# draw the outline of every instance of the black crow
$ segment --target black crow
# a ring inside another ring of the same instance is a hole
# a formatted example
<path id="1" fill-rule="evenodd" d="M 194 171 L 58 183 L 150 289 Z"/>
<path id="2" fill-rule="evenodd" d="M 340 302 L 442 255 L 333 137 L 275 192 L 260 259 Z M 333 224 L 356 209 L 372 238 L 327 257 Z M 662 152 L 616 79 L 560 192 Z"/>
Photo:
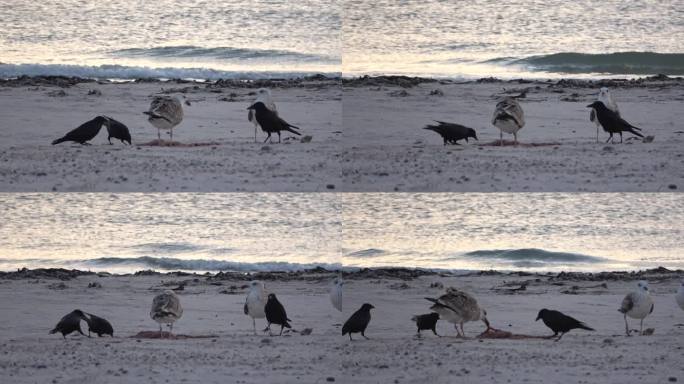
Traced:
<path id="1" fill-rule="evenodd" d="M 351 315 L 351 316 L 344 324 L 342 328 L 342 335 L 349 333 L 350 340 L 352 340 L 352 333 L 360 333 L 364 338 L 369 339 L 365 335 L 365 331 L 371 319 L 370 310 L 374 308 L 374 306 L 370 304 L 366 303 L 361 306 L 361 308 Z"/>
<path id="2" fill-rule="evenodd" d="M 281 329 L 279 335 L 283 335 L 282 334 L 284 327 L 291 328 L 291 327 L 288 321 L 293 321 L 288 318 L 285 310 L 283 306 L 277 299 L 275 294 L 272 293 L 268 295 L 268 299 L 264 309 L 268 325 L 267 329 L 270 335 L 270 325 L 273 324 L 281 325 Z"/>
<path id="3" fill-rule="evenodd" d="M 128 127 L 122 123 L 110 117 L 105 116 L 106 120 L 106 126 L 108 133 L 108 141 L 111 146 L 111 138 L 119 139 L 123 143 L 128 142 L 129 146 L 131 143 L 131 136 Z"/>
<path id="4" fill-rule="evenodd" d="M 465 139 L 467 143 L 469 136 L 477 140 L 476 130 L 458 124 L 439 121 L 435 121 L 440 125 L 428 125 L 424 127 L 424 129 L 433 131 L 439 134 L 443 139 L 445 146 L 449 143 L 454 144 L 458 144 L 458 140 Z"/>
<path id="5" fill-rule="evenodd" d="M 641 131 L 641 129 L 632 125 L 620 117 L 620 115 L 606 107 L 604 103 L 600 101 L 596 101 L 586 107 L 593 108 L 596 112 L 596 116 L 603 129 L 610 135 L 606 142 L 611 141 L 614 133 L 619 133 L 621 139 L 620 143 L 622 143 L 622 131 L 629 132 L 642 138 L 645 137 L 636 130 Z"/>
<path id="6" fill-rule="evenodd" d="M 264 142 L 269 140 L 272 132 L 277 132 L 279 139 L 279 144 L 281 141 L 281 131 L 288 131 L 297 135 L 302 135 L 294 129 L 300 129 L 300 128 L 290 124 L 278 116 L 276 112 L 269 110 L 263 102 L 259 101 L 251 105 L 248 109 L 254 110 L 256 119 L 263 131 L 267 133 L 268 135 Z"/>
<path id="7" fill-rule="evenodd" d="M 113 328 L 111 324 L 105 319 L 89 313 L 87 313 L 88 318 L 87 322 L 89 327 L 89 337 L 91 332 L 91 331 L 96 334 L 100 337 L 104 334 L 113 337 Z"/>
<path id="8" fill-rule="evenodd" d="M 573 329 L 583 329 L 591 331 L 595 331 L 583 323 L 558 311 L 545 309 L 539 311 L 536 321 L 537 321 L 541 318 L 545 325 L 551 329 L 555 334 L 551 337 L 558 335 L 560 332 L 560 336 L 554 341 L 559 341 L 563 335 Z"/>
<path id="9" fill-rule="evenodd" d="M 51 143 L 54 145 L 67 141 L 72 141 L 83 145 L 90 144 L 86 142 L 95 137 L 99 132 L 103 124 L 107 123 L 105 116 L 98 116 L 93 119 L 84 123 L 78 127 L 69 132 L 61 138 L 55 140 Z"/>
<path id="10" fill-rule="evenodd" d="M 64 339 L 66 339 L 66 335 L 76 331 L 80 333 L 81 335 L 86 336 L 82 331 L 80 325 L 81 320 L 88 322 L 89 320 L 81 310 L 77 309 L 68 314 L 61 318 L 57 325 L 48 334 L 53 334 L 59 332 L 63 335 Z"/>
<path id="11" fill-rule="evenodd" d="M 438 313 L 433 313 L 418 315 L 412 317 L 412 321 L 416 322 L 418 335 L 420 335 L 420 330 L 431 330 L 437 336 L 441 336 L 436 333 L 436 324 L 440 317 Z"/>

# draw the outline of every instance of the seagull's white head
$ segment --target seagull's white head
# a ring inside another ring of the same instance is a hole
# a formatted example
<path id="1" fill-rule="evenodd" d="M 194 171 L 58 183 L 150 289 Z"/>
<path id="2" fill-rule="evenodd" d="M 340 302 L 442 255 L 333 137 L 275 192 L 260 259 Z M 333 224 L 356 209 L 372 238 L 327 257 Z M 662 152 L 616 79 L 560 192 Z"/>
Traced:
<path id="1" fill-rule="evenodd" d="M 602 87 L 601 89 L 600 87 L 599 98 L 609 98 L 610 96 L 610 92 L 608 88 L 606 87 Z"/>
<path id="2" fill-rule="evenodd" d="M 266 88 L 259 88 L 257 91 L 257 95 L 260 96 L 265 96 L 270 97 L 271 95 L 270 90 Z"/>
<path id="3" fill-rule="evenodd" d="M 648 282 L 642 280 L 637 283 L 638 289 L 641 292 L 645 293 L 649 293 L 649 289 Z"/>

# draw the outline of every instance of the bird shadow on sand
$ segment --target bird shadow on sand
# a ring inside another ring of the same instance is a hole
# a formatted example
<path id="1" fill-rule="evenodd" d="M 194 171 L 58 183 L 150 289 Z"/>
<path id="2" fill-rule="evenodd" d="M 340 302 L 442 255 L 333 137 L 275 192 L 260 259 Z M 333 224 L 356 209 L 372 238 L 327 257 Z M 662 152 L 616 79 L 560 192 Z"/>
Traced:
<path id="1" fill-rule="evenodd" d="M 217 142 L 210 142 L 188 143 L 182 143 L 177 141 L 173 141 L 161 140 L 157 139 L 146 143 L 139 144 L 139 146 L 164 147 L 194 147 L 215 146 L 222 145 Z"/>
<path id="2" fill-rule="evenodd" d="M 198 339 L 219 338 L 215 335 L 193 335 L 173 334 L 169 332 L 149 331 L 139 331 L 136 335 L 130 336 L 130 338 L 141 339 L 170 339 L 174 340 L 193 339 Z"/>

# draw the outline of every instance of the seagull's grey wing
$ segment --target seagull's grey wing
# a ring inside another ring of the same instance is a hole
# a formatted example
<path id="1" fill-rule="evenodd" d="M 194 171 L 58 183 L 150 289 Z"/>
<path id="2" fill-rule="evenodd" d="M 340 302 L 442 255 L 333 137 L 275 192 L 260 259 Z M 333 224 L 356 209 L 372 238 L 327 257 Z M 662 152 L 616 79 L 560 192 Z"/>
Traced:
<path id="1" fill-rule="evenodd" d="M 619 312 L 623 313 L 627 313 L 628 312 L 634 307 L 635 295 L 634 293 L 628 293 L 630 294 L 626 295 L 622 302 L 620 307 Z"/>

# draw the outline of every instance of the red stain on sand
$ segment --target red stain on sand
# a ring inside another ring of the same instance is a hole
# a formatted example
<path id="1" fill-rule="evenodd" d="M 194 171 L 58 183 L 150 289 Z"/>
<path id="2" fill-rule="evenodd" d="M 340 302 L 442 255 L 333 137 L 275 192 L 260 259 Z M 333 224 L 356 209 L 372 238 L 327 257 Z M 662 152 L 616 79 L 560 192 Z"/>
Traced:
<path id="1" fill-rule="evenodd" d="M 221 143 L 213 142 L 186 143 L 174 141 L 169 141 L 156 139 L 146 143 L 139 144 L 139 146 L 167 147 L 194 147 L 213 146 L 217 146 Z"/>
<path id="2" fill-rule="evenodd" d="M 174 340 L 191 339 L 216 338 L 218 336 L 212 335 L 192 335 L 172 334 L 168 332 L 150 331 L 142 331 L 129 338 L 144 339 L 170 339 Z"/>
<path id="3" fill-rule="evenodd" d="M 535 147 L 556 146 L 560 146 L 562 143 L 552 142 L 528 143 L 524 143 L 518 142 L 517 145 L 514 141 L 504 140 L 503 142 L 503 146 L 516 146 L 525 148 L 530 147 Z M 501 140 L 495 140 L 487 143 L 479 144 L 479 146 L 486 146 L 501 147 L 502 145 Z"/>
<path id="4" fill-rule="evenodd" d="M 512 334 L 514 333 L 493 328 L 489 328 L 476 337 L 479 339 L 548 339 L 548 336 L 538 336 L 528 335 Z"/>

